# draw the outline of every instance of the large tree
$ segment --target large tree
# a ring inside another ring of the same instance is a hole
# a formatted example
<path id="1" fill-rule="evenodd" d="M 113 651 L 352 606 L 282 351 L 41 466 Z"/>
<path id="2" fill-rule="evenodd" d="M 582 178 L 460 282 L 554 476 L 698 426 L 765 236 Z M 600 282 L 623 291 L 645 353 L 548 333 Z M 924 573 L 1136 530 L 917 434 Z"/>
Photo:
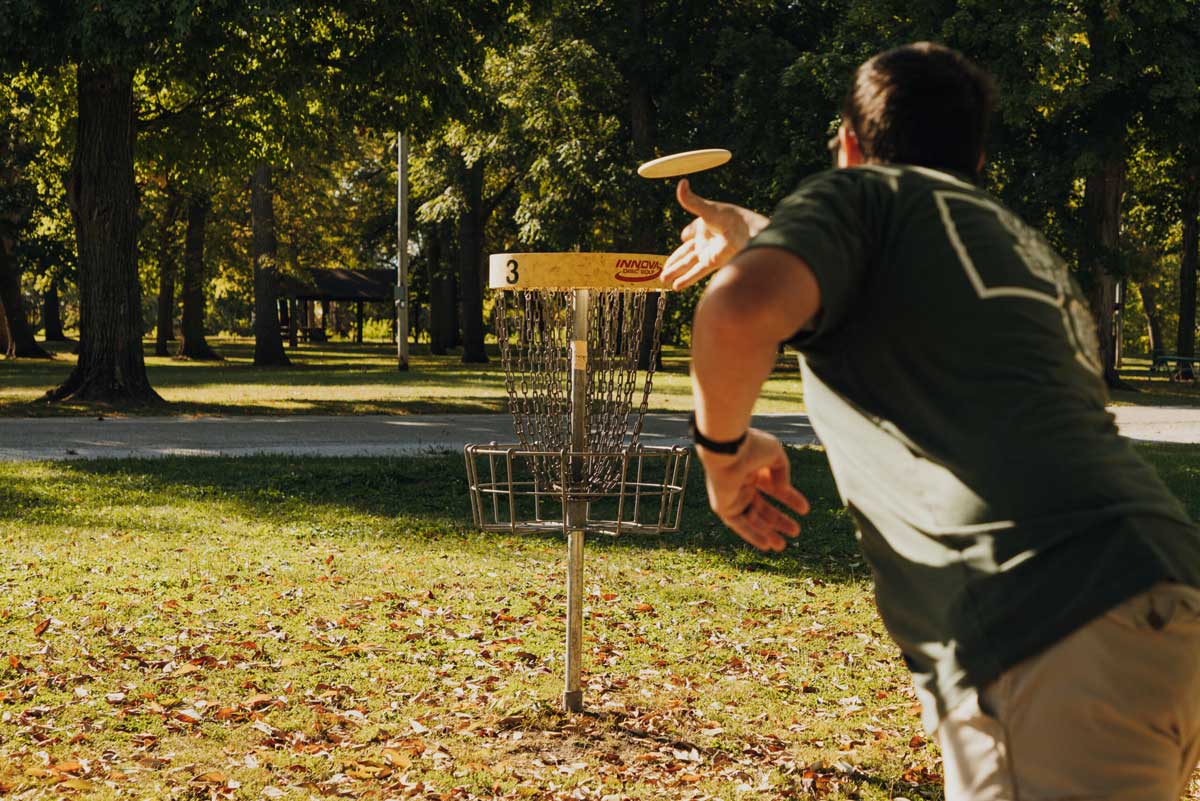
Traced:
<path id="1" fill-rule="evenodd" d="M 1179 278 L 1180 298 L 1179 324 L 1176 347 L 1177 356 L 1188 358 L 1195 357 L 1197 285 L 1197 273 L 1200 266 L 1200 151 L 1190 145 L 1183 149 L 1179 169 L 1181 230 L 1182 228 Z M 1192 362 L 1180 360 L 1179 367 L 1181 377 L 1189 379 L 1195 378 Z"/>
<path id="2" fill-rule="evenodd" d="M 35 174 L 42 151 L 50 134 L 37 97 L 45 94 L 45 82 L 40 75 L 0 75 L 0 304 L 4 311 L 3 332 L 4 338 L 0 352 L 9 356 L 46 358 L 50 355 L 37 343 L 23 296 L 22 286 L 25 270 L 20 250 L 22 243 L 36 226 L 36 214 L 44 201 L 39 192 Z"/>
<path id="3" fill-rule="evenodd" d="M 1128 249 L 1120 243 L 1130 160 L 1139 146 L 1139 135 L 1171 140 L 1168 150 L 1189 135 L 1197 104 L 1196 75 L 1200 73 L 1200 16 L 1194 3 L 1178 0 L 1154 0 L 1137 4 L 1055 2 L 963 7 L 936 24 L 950 42 L 961 46 L 998 74 L 1002 96 L 1001 140 L 1009 163 L 999 188 L 1010 201 L 1015 194 L 1027 203 L 1013 203 L 1048 229 L 1077 265 L 1077 273 L 1091 296 L 1106 383 L 1118 386 L 1114 325 L 1116 286 L 1125 276 Z"/>
<path id="4" fill-rule="evenodd" d="M 120 0 L 99 4 L 77 0 L 0 0 L 0 51 L 7 67 L 14 69 L 56 69 L 69 65 L 76 70 L 77 118 L 74 154 L 67 180 L 68 198 L 75 223 L 79 265 L 81 339 L 77 366 L 62 385 L 46 394 L 50 398 L 143 404 L 160 400 L 147 379 L 142 346 L 141 288 L 138 278 L 138 203 L 134 171 L 134 156 L 138 129 L 135 85 L 139 72 L 148 62 L 161 66 L 172 55 L 168 43 L 179 42 L 194 53 L 217 49 L 229 21 L 247 13 L 245 4 L 220 1 L 204 5 L 156 0 Z"/>

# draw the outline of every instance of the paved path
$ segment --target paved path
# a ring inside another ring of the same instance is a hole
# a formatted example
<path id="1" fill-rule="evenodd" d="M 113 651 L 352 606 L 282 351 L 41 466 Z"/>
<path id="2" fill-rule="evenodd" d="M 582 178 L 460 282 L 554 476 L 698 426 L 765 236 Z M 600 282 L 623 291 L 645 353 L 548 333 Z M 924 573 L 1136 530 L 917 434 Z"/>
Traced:
<path id="1" fill-rule="evenodd" d="M 467 443 L 515 442 L 510 415 L 505 414 L 478 414 L 474 415 L 364 416 L 220 417 L 64 418 L 0 418 L 0 461 L 112 457 L 117 458 L 171 456 L 236 456 L 256 454 L 301 454 L 325 456 L 399 455 L 461 449 Z M 643 441 L 647 444 L 671 444 L 687 442 L 687 414 L 648 414 Z M 792 443 L 812 443 L 817 441 L 804 415 L 772 415 L 755 420 Z"/>
<path id="2" fill-rule="evenodd" d="M 325 456 L 399 455 L 461 449 L 466 443 L 513 442 L 511 419 L 507 414 L 481 415 L 232 417 L 54 418 L 0 418 L 0 461 L 177 456 L 236 456 L 256 454 L 299 454 Z M 1123 434 L 1137 440 L 1200 443 L 1200 408 L 1118 407 L 1114 409 Z M 787 443 L 808 444 L 817 442 L 806 415 L 797 414 L 757 415 L 753 424 L 779 435 Z M 674 444 L 687 442 L 685 413 L 648 414 L 643 441 L 649 444 Z"/>

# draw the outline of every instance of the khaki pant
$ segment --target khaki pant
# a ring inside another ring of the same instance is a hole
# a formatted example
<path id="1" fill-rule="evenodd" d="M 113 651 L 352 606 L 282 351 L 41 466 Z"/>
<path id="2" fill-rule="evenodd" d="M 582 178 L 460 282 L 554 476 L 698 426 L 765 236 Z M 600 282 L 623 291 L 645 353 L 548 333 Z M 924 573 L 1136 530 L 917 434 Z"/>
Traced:
<path id="1" fill-rule="evenodd" d="M 1122 604 L 1040 654 L 1013 667 L 982 691 L 982 695 L 952 710 L 936 732 L 943 751 L 947 801 L 1178 801 L 1200 756 L 1200 589 L 1164 582 Z"/>

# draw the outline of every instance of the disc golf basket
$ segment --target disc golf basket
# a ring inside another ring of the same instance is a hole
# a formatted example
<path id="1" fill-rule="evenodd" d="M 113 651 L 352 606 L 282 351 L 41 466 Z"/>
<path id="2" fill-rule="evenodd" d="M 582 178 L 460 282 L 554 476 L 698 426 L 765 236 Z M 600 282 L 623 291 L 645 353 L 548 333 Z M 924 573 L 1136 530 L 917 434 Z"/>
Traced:
<path id="1" fill-rule="evenodd" d="M 584 539 L 586 534 L 665 533 L 679 531 L 689 460 L 688 448 L 643 445 L 640 438 L 656 362 L 667 286 L 658 279 L 665 259 L 661 256 L 597 253 L 492 254 L 489 266 L 489 285 L 498 292 L 495 322 L 517 444 L 466 445 L 465 458 L 474 523 L 485 530 L 519 533 L 563 532 L 567 542 L 567 626 L 564 706 L 569 712 L 582 709 L 581 673 Z M 647 315 L 654 315 L 648 365 L 640 384 L 638 365 Z"/>

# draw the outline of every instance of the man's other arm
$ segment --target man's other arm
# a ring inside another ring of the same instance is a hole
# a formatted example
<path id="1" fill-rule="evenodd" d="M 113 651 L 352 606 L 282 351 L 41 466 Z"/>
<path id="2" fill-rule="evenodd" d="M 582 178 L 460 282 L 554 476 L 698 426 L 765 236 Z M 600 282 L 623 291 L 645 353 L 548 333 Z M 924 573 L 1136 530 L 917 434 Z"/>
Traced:
<path id="1" fill-rule="evenodd" d="M 694 316 L 692 352 L 693 391 L 698 429 L 712 440 L 734 440 L 749 428 L 750 414 L 765 381 L 774 367 L 779 343 L 788 339 L 812 321 L 820 307 L 820 290 L 813 272 L 804 261 L 785 249 L 761 247 L 742 252 L 715 276 L 701 298 Z"/>
<path id="2" fill-rule="evenodd" d="M 697 307 L 693 327 L 692 360 L 693 395 L 697 427 L 708 439 L 731 442 L 747 432 L 754 403 L 774 366 L 779 344 L 812 321 L 820 307 L 820 290 L 814 274 L 804 261 L 783 248 L 759 247 L 741 253 L 713 279 Z M 787 538 L 799 534 L 799 524 L 762 497 L 768 494 L 801 516 L 810 508 L 804 496 L 791 485 L 789 461 L 778 438 L 750 428 L 746 440 L 734 455 L 718 454 L 697 446 L 697 453 L 704 466 L 710 505 L 726 525 L 751 544 L 763 550 L 783 550 Z"/>

